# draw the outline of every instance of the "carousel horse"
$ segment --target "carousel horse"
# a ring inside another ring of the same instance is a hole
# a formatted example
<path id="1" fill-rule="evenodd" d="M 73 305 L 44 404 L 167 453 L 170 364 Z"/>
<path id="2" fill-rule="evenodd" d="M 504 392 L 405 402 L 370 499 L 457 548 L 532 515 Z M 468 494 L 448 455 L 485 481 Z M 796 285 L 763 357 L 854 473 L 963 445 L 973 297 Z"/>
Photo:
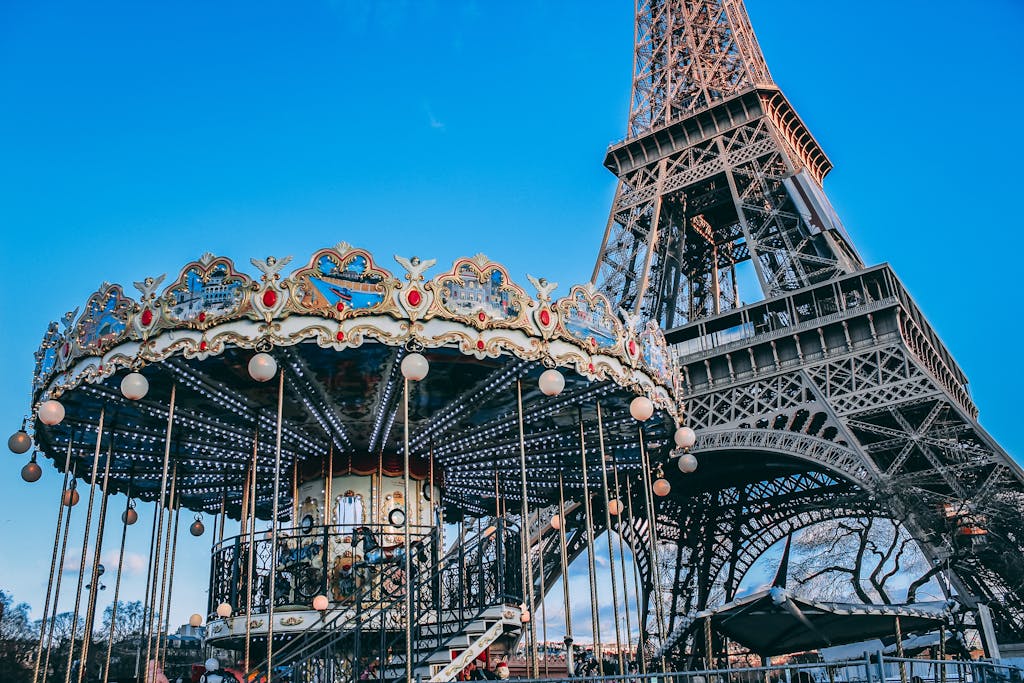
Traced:
<path id="1" fill-rule="evenodd" d="M 364 558 L 357 566 L 362 566 L 392 564 L 397 564 L 405 561 L 405 549 L 404 544 L 397 544 L 389 546 L 383 546 L 378 542 L 370 528 L 366 526 L 359 526 L 352 530 L 353 539 L 352 543 L 353 547 L 361 543 L 364 551 Z M 422 547 L 422 539 L 417 539 L 410 544 L 410 549 L 421 562 L 426 560 Z"/>
<path id="2" fill-rule="evenodd" d="M 278 565 L 288 566 L 304 562 L 310 562 L 320 554 L 321 547 L 317 542 L 309 545 L 293 548 L 283 547 L 280 551 L 278 561 Z"/>

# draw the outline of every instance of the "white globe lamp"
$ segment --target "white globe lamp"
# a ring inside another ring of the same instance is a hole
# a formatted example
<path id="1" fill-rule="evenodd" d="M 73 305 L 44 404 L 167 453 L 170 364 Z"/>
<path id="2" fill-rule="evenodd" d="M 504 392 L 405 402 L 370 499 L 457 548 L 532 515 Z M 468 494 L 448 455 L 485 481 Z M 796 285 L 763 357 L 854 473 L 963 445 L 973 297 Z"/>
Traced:
<path id="1" fill-rule="evenodd" d="M 60 423 L 65 418 L 65 410 L 62 404 L 58 400 L 51 399 L 42 403 L 38 409 L 38 417 L 44 424 L 52 426 Z"/>
<path id="2" fill-rule="evenodd" d="M 216 609 L 216 613 L 219 617 L 224 618 L 229 618 L 232 614 L 232 609 L 231 605 L 225 602 L 218 605 Z"/>
<path id="3" fill-rule="evenodd" d="M 146 377 L 140 373 L 136 372 L 131 372 L 122 379 L 120 387 L 122 393 L 124 397 L 130 400 L 139 400 L 145 397 L 149 389 L 149 383 Z"/>
<path id="4" fill-rule="evenodd" d="M 404 378 L 411 381 L 419 381 L 425 378 L 429 370 L 429 363 L 423 355 L 418 353 L 410 353 L 404 357 L 401 363 L 401 371 Z"/>
<path id="5" fill-rule="evenodd" d="M 652 484 L 653 491 L 656 496 L 663 497 L 667 496 L 671 490 L 671 485 L 665 478 L 660 478 L 656 480 Z"/>
<path id="6" fill-rule="evenodd" d="M 270 354 L 261 352 L 254 355 L 250 360 L 248 364 L 248 372 L 253 379 L 260 382 L 265 382 L 270 380 L 276 375 L 278 368 L 276 360 Z"/>
<path id="7" fill-rule="evenodd" d="M 203 622 L 203 618 L 200 614 L 196 613 L 190 616 L 189 621 L 189 626 L 196 628 L 200 627 Z"/>
<path id="8" fill-rule="evenodd" d="M 675 443 L 678 448 L 689 449 L 696 443 L 696 435 L 693 429 L 689 427 L 683 426 L 676 430 L 674 434 L 674 439 Z"/>
<path id="9" fill-rule="evenodd" d="M 653 414 L 654 410 L 654 406 L 652 402 L 649 398 L 642 396 L 638 396 L 631 401 L 630 406 L 630 413 L 632 417 L 638 421 L 643 422 L 649 419 Z"/>
<path id="10" fill-rule="evenodd" d="M 539 387 L 542 393 L 547 396 L 557 396 L 562 392 L 565 386 L 565 379 L 561 372 L 555 369 L 547 369 L 540 376 L 538 382 Z"/>
<path id="11" fill-rule="evenodd" d="M 329 605 L 329 599 L 324 595 L 320 594 L 320 595 L 315 596 L 312 602 L 313 609 L 319 612 L 323 612 L 327 610 Z"/>
<path id="12" fill-rule="evenodd" d="M 679 457 L 678 464 L 679 470 L 683 473 L 688 474 L 694 472 L 698 466 L 698 460 L 692 453 L 685 453 Z"/>

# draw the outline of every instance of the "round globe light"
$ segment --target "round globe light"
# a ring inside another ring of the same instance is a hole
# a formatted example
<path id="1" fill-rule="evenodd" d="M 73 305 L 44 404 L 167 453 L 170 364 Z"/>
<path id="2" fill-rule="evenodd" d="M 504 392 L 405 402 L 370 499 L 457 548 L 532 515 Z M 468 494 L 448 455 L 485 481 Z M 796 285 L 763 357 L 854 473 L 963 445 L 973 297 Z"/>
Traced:
<path id="1" fill-rule="evenodd" d="M 62 504 L 65 506 L 74 506 L 80 501 L 80 495 L 76 489 L 69 489 L 64 491 L 62 498 Z"/>
<path id="2" fill-rule="evenodd" d="M 313 609 L 318 611 L 323 612 L 327 610 L 329 606 L 329 601 L 327 596 L 321 594 L 314 597 L 312 603 Z"/>
<path id="3" fill-rule="evenodd" d="M 276 375 L 278 368 L 277 362 L 270 354 L 261 352 L 254 355 L 250 360 L 248 364 L 248 372 L 253 379 L 260 382 L 265 382 L 270 380 Z"/>
<path id="4" fill-rule="evenodd" d="M 50 426 L 59 424 L 65 418 L 65 410 L 62 404 L 58 400 L 51 399 L 42 403 L 38 409 L 38 417 L 43 423 Z"/>
<path id="5" fill-rule="evenodd" d="M 561 527 L 561 519 L 560 515 L 556 514 L 551 517 L 550 523 L 551 527 L 555 530 L 559 530 Z"/>
<path id="6" fill-rule="evenodd" d="M 105 572 L 105 568 L 103 564 L 98 564 L 96 568 L 97 577 L 98 576 L 102 576 Z"/>
<path id="7" fill-rule="evenodd" d="M 200 519 L 196 519 L 190 526 L 189 530 L 192 535 L 196 537 L 202 536 L 205 530 L 205 527 L 203 523 Z"/>
<path id="8" fill-rule="evenodd" d="M 21 476 L 24 481 L 30 483 L 36 482 L 41 478 L 42 470 L 34 458 L 21 469 Z"/>
<path id="9" fill-rule="evenodd" d="M 225 602 L 218 605 L 216 609 L 216 613 L 219 617 L 224 618 L 229 618 L 232 614 L 233 609 L 232 609 L 231 605 Z"/>
<path id="10" fill-rule="evenodd" d="M 643 396 L 638 396 L 631 401 L 630 406 L 630 413 L 633 418 L 641 422 L 648 420 L 653 414 L 654 410 L 654 406 L 651 400 Z"/>
<path id="11" fill-rule="evenodd" d="M 547 396 L 557 396 L 562 392 L 565 386 L 565 379 L 561 372 L 555 369 L 547 369 L 540 376 L 538 382 L 539 387 L 542 393 Z"/>
<path id="12" fill-rule="evenodd" d="M 136 372 L 131 372 L 124 376 L 121 382 L 120 388 L 124 397 L 130 400 L 139 400 L 145 397 L 149 389 L 149 383 L 146 377 L 140 373 Z"/>
<path id="13" fill-rule="evenodd" d="M 134 508 L 130 508 L 122 513 L 122 521 L 127 525 L 132 525 L 136 523 L 138 519 L 138 514 Z"/>
<path id="14" fill-rule="evenodd" d="M 622 502 L 618 499 L 614 499 L 609 501 L 608 508 L 609 515 L 616 516 L 622 512 L 623 506 Z"/>
<path id="15" fill-rule="evenodd" d="M 196 613 L 189 616 L 189 625 L 194 628 L 197 628 L 201 626 L 203 622 L 203 618 L 200 614 Z"/>
<path id="16" fill-rule="evenodd" d="M 676 430 L 674 434 L 674 440 L 677 447 L 685 449 L 691 448 L 696 442 L 696 434 L 692 428 L 684 426 Z"/>
<path id="17" fill-rule="evenodd" d="M 211 672 L 216 670 L 220 668 L 219 661 L 215 658 L 211 657 L 205 661 L 204 665 L 207 672 Z"/>
<path id="18" fill-rule="evenodd" d="M 410 353 L 404 357 L 401 363 L 401 370 L 403 377 L 411 381 L 419 381 L 425 378 L 429 370 L 429 363 L 423 355 L 418 353 Z"/>
<path id="19" fill-rule="evenodd" d="M 692 473 L 698 468 L 698 460 L 692 453 L 684 453 L 679 459 L 678 464 L 679 470 L 684 473 Z"/>
<path id="20" fill-rule="evenodd" d="M 16 454 L 22 454 L 28 451 L 32 445 L 32 438 L 22 429 L 9 436 L 8 446 L 11 451 Z"/>
<path id="21" fill-rule="evenodd" d="M 659 478 L 653 482 L 652 487 L 655 495 L 661 497 L 667 496 L 671 490 L 671 485 L 665 478 Z"/>

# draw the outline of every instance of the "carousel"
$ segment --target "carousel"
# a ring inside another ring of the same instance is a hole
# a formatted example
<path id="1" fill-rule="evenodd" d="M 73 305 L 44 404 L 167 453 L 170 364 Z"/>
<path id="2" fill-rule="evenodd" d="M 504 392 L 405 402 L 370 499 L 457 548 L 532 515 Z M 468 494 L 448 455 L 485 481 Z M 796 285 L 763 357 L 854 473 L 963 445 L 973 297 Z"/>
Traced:
<path id="1" fill-rule="evenodd" d="M 592 552 L 587 553 L 596 648 L 601 647 L 596 580 L 611 580 L 616 625 L 603 627 L 622 671 L 653 666 L 651 637 L 663 628 L 657 573 L 654 505 L 671 488 L 662 470 L 673 456 L 683 472 L 694 470 L 693 432 L 682 424 L 675 363 L 658 328 L 618 311 L 589 285 L 574 286 L 557 299 L 556 284 L 528 276 L 531 291 L 514 283 L 505 268 L 483 256 L 459 259 L 443 272 L 433 260 L 397 257 L 390 271 L 366 251 L 339 243 L 285 274 L 291 258 L 252 259 L 252 276 L 228 259 L 205 254 L 165 285 L 164 275 L 135 282 L 135 299 L 117 284 L 105 284 L 77 310 L 50 326 L 36 357 L 31 418 L 9 441 L 16 454 L 34 449 L 21 475 L 28 482 L 39 480 L 45 458 L 63 475 L 40 644 L 34 658 L 35 681 L 64 670 L 66 681 L 112 680 L 110 638 L 102 648 L 86 638 L 58 662 L 49 644 L 59 599 L 70 600 L 91 634 L 96 626 L 95 591 L 82 590 L 100 579 L 105 526 L 123 547 L 143 505 L 153 510 L 146 575 L 144 631 L 137 644 L 136 675 L 149 683 L 180 674 L 166 669 L 175 566 L 181 557 L 209 553 L 209 597 L 189 622 L 206 628 L 206 680 L 326 681 L 453 679 L 472 661 L 506 659 L 518 648 L 525 652 L 525 676 L 541 677 L 547 620 L 532 617 L 570 563 L 607 530 L 610 576 L 598 577 Z M 573 669 L 570 594 L 562 580 L 568 664 Z M 55 570 L 80 546 L 82 568 L 76 580 Z M 115 606 L 123 596 L 119 566 L 106 568 Z M 84 514 L 84 538 L 68 540 L 72 518 Z"/>

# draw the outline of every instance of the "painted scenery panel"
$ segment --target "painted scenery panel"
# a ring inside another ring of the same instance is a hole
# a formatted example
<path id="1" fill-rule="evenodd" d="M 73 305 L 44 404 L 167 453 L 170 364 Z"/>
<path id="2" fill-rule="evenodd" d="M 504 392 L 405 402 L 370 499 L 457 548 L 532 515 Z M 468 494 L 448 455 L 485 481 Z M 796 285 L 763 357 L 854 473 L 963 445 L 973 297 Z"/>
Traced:
<path id="1" fill-rule="evenodd" d="M 609 304 L 601 297 L 591 298 L 586 296 L 582 291 L 576 291 L 567 303 L 563 317 L 563 323 L 568 333 L 575 338 L 586 344 L 594 344 L 601 349 L 610 349 L 616 346 L 618 338 L 615 320 L 611 314 Z"/>
<path id="2" fill-rule="evenodd" d="M 499 269 L 493 268 L 485 272 L 483 279 L 472 265 L 464 263 L 458 267 L 456 275 L 443 278 L 440 293 L 440 303 L 447 310 L 456 315 L 470 317 L 482 311 L 490 318 L 501 320 L 514 319 L 519 316 L 521 309 L 515 287 L 509 284 L 508 279 Z"/>
<path id="3" fill-rule="evenodd" d="M 243 301 L 244 293 L 244 284 L 242 280 L 231 276 L 228 265 L 223 263 L 217 263 L 205 276 L 199 268 L 190 268 L 185 275 L 183 284 L 170 291 L 170 315 L 175 319 L 183 321 L 192 321 L 198 319 L 201 315 L 215 317 L 225 316 L 235 312 Z"/>
<path id="4" fill-rule="evenodd" d="M 383 285 L 384 276 L 373 268 L 368 259 L 362 255 L 357 255 L 342 264 L 329 254 L 323 254 L 316 261 L 314 266 L 306 271 L 300 295 L 303 307 L 310 310 L 321 310 L 368 309 L 376 307 L 384 300 L 385 292 Z"/>

